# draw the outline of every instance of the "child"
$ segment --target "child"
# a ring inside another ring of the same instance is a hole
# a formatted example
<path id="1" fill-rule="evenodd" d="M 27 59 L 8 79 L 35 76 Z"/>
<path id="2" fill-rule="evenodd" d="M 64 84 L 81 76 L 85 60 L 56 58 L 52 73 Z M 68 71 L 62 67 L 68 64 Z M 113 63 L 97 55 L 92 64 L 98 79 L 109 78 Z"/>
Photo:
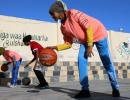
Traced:
<path id="1" fill-rule="evenodd" d="M 50 47 L 50 48 L 58 50 L 58 51 L 63 50 L 70 48 L 71 48 L 73 41 L 75 38 L 79 40 L 80 42 L 80 48 L 78 58 L 78 63 L 79 73 L 80 83 L 82 86 L 82 90 L 74 97 L 76 98 L 80 98 L 89 97 L 92 95 L 90 95 L 88 79 L 88 57 L 91 57 L 93 54 L 93 45 L 96 45 L 98 51 L 102 62 L 108 74 L 112 88 L 112 96 L 115 97 L 120 97 L 119 86 L 117 79 L 115 70 L 111 57 L 109 50 L 108 43 L 108 38 L 106 30 L 104 26 L 101 22 L 94 18 L 80 11 L 73 9 L 65 11 L 64 7 L 60 1 L 56 1 L 55 4 L 54 2 L 50 8 L 49 12 L 53 19 L 57 21 L 57 20 L 61 20 L 61 29 L 65 43 L 57 46 L 54 46 Z"/>
<path id="2" fill-rule="evenodd" d="M 6 48 L 0 47 L 0 55 L 4 55 L 2 56 L 6 59 L 7 63 L 5 64 L 9 65 L 7 64 L 12 64 L 13 65 L 12 72 L 12 79 L 10 84 L 9 85 L 10 88 L 12 88 L 16 87 L 17 83 L 19 69 L 22 59 L 20 55 L 17 53 L 13 51 L 7 50 L 4 49 Z"/>
<path id="3" fill-rule="evenodd" d="M 33 58 L 28 64 L 26 64 L 25 68 L 29 66 L 29 65 L 35 61 L 36 61 L 35 66 L 34 64 L 34 69 L 33 69 L 35 73 L 35 74 L 37 77 L 40 83 L 37 87 L 38 88 L 44 88 L 48 87 L 48 84 L 45 79 L 42 72 L 40 70 L 36 70 L 37 64 L 38 62 L 39 64 L 38 57 L 38 53 L 41 52 L 39 51 L 43 49 L 43 48 L 40 44 L 35 41 L 32 41 L 32 36 L 30 35 L 28 35 L 24 37 L 23 40 L 23 41 L 26 46 L 30 46 L 30 48 L 34 57 Z"/>

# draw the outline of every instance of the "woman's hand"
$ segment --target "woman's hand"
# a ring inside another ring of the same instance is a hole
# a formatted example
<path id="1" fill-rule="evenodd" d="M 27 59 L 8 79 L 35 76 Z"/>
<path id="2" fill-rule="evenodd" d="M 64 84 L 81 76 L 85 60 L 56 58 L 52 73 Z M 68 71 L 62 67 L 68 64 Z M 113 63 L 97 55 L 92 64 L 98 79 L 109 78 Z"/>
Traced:
<path id="1" fill-rule="evenodd" d="M 53 49 L 57 50 L 57 46 L 49 46 L 46 48 Z"/>
<path id="2" fill-rule="evenodd" d="M 85 52 L 85 57 L 92 57 L 92 54 L 94 57 L 94 54 L 92 48 L 93 50 L 93 46 L 88 46 L 86 51 Z"/>
<path id="3" fill-rule="evenodd" d="M 30 65 L 28 64 L 27 64 L 23 67 L 26 68 Z"/>

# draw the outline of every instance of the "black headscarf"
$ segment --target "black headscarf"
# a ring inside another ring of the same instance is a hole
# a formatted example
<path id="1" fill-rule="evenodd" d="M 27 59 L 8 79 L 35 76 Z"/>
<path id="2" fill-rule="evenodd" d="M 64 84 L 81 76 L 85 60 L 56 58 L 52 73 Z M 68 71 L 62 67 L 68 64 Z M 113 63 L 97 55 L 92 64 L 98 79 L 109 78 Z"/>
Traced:
<path id="1" fill-rule="evenodd" d="M 32 38 L 32 36 L 30 35 L 28 35 L 23 38 L 23 42 L 30 42 L 30 41 Z"/>

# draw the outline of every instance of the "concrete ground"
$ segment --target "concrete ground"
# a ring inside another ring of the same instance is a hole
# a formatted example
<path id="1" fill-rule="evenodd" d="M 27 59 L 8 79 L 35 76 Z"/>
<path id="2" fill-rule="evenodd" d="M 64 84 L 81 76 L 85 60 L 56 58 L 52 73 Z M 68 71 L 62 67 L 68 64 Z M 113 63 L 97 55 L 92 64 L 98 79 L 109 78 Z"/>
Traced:
<path id="1" fill-rule="evenodd" d="M 80 84 L 77 82 L 68 82 L 66 83 L 51 83 L 49 89 L 36 89 L 32 86 L 24 87 L 26 86 L 19 86 L 16 88 L 0 87 L 0 100 L 77 100 L 73 98 L 75 94 L 79 92 L 80 88 Z M 119 80 L 120 86 L 121 97 L 120 98 L 116 98 L 111 96 L 111 88 L 109 82 L 110 81 L 104 81 L 98 80 L 90 81 L 90 85 L 91 95 L 93 95 L 89 98 L 81 99 L 76 99 L 79 100 L 130 100 L 130 80 L 128 80 L 122 79 L 124 80 Z"/>

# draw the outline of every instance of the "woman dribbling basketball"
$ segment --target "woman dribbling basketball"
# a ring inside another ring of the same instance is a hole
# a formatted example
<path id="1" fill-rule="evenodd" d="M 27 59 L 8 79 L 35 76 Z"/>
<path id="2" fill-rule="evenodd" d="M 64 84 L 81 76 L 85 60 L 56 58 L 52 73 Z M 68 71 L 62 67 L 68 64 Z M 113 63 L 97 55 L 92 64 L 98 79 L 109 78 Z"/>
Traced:
<path id="1" fill-rule="evenodd" d="M 0 55 L 4 55 L 3 56 L 7 62 L 8 63 L 4 63 L 8 66 L 10 64 L 12 64 L 12 68 L 13 66 L 12 71 L 12 77 L 11 82 L 7 85 L 11 88 L 12 88 L 16 87 L 17 83 L 19 69 L 21 64 L 22 58 L 18 53 L 10 50 L 5 50 L 5 48 L 1 47 L 0 48 Z"/>
<path id="2" fill-rule="evenodd" d="M 30 35 L 28 35 L 24 37 L 23 40 L 23 41 L 26 46 L 30 46 L 30 48 L 34 57 L 33 58 L 31 61 L 26 64 L 25 68 L 29 66 L 29 65 L 35 61 L 36 61 L 35 66 L 34 64 L 34 69 L 33 69 L 35 74 L 37 77 L 40 83 L 37 87 L 38 88 L 44 88 L 48 87 L 48 84 L 45 79 L 43 73 L 39 70 L 36 69 L 37 65 L 38 61 L 39 63 L 38 57 L 38 53 L 41 52 L 39 51 L 43 49 L 43 48 L 40 44 L 35 41 L 32 41 L 32 36 Z"/>
<path id="3" fill-rule="evenodd" d="M 80 45 L 78 60 L 79 76 L 81 87 L 82 85 L 82 90 L 77 94 L 76 94 L 75 98 L 79 98 L 90 97 L 91 95 L 89 90 L 88 71 L 88 57 L 91 57 L 93 54 L 93 45 L 96 45 L 97 49 L 104 67 L 106 70 L 109 77 L 112 88 L 112 96 L 114 97 L 118 97 L 120 96 L 119 87 L 115 70 L 111 57 L 110 50 L 109 52 L 108 39 L 107 32 L 103 24 L 98 20 L 82 12 L 75 9 L 65 10 L 63 4 L 59 1 L 55 1 L 51 6 L 49 10 L 49 12 L 53 19 L 56 21 L 60 20 L 61 22 L 61 29 L 65 43 L 60 45 L 49 47 L 50 48 L 55 49 L 58 51 L 59 51 L 71 48 L 72 46 L 73 40 L 76 39 L 79 41 Z"/>

